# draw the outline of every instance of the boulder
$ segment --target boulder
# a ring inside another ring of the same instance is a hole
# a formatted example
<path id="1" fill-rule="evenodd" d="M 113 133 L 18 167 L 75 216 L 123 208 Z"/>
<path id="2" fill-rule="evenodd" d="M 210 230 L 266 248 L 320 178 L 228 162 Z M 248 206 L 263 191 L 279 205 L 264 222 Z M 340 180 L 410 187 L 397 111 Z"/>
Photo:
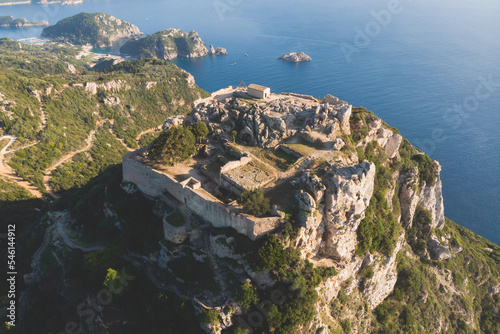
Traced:
<path id="1" fill-rule="evenodd" d="M 314 212 L 316 208 L 316 203 L 314 199 L 309 193 L 305 192 L 301 190 L 297 192 L 295 196 L 298 201 L 298 206 L 300 210 L 308 212 Z"/>
<path id="2" fill-rule="evenodd" d="M 428 241 L 428 246 L 429 254 L 432 260 L 441 261 L 449 259 L 451 256 L 450 251 L 447 247 L 442 245 L 435 236 L 431 236 L 429 240 Z"/>
<path id="3" fill-rule="evenodd" d="M 345 146 L 345 142 L 340 138 L 336 138 L 333 142 L 333 150 L 339 151 L 340 150 Z"/>

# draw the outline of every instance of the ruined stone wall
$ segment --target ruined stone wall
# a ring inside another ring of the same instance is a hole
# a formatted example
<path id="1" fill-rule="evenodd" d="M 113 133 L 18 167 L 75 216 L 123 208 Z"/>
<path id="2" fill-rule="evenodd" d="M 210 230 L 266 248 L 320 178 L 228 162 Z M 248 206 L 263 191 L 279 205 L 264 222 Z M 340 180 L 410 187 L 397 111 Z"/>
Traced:
<path id="1" fill-rule="evenodd" d="M 251 216 L 239 214 L 230 211 L 228 207 L 201 189 L 195 190 L 188 187 L 184 187 L 174 179 L 168 175 L 159 171 L 154 170 L 131 158 L 131 154 L 127 154 L 123 159 L 123 178 L 125 182 L 132 182 L 138 187 L 140 191 L 149 196 L 158 197 L 165 191 L 187 206 L 191 210 L 205 220 L 211 222 L 214 227 L 232 227 L 238 232 L 247 236 L 253 240 L 271 231 L 277 227 L 280 219 L 276 217 L 266 218 L 258 218 Z"/>
<path id="2" fill-rule="evenodd" d="M 231 161 L 227 163 L 223 166 L 221 168 L 220 173 L 224 173 L 228 171 L 232 170 L 236 168 L 241 167 L 246 165 L 252 161 L 252 158 L 248 156 L 242 156 L 239 160 Z"/>

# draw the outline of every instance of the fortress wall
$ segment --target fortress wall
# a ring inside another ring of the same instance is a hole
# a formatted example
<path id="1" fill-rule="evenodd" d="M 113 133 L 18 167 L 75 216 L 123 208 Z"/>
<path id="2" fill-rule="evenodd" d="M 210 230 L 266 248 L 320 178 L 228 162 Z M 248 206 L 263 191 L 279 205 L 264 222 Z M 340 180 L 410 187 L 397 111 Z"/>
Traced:
<path id="1" fill-rule="evenodd" d="M 252 161 L 252 158 L 248 156 L 244 156 L 239 159 L 240 160 L 231 161 L 227 163 L 223 166 L 221 168 L 220 173 L 224 173 L 226 172 L 246 165 Z"/>
<path id="2" fill-rule="evenodd" d="M 132 182 L 145 194 L 154 197 L 159 197 L 165 190 L 195 213 L 216 227 L 232 227 L 238 232 L 247 236 L 253 240 L 269 232 L 278 226 L 280 220 L 278 217 L 264 218 L 257 218 L 249 216 L 236 214 L 228 209 L 223 203 L 211 198 L 209 194 L 204 194 L 202 190 L 194 190 L 188 187 L 184 187 L 174 179 L 166 174 L 152 169 L 131 158 L 128 153 L 123 159 L 123 178 L 125 182 Z"/>
<path id="3" fill-rule="evenodd" d="M 180 201 L 182 190 L 182 186 L 175 180 L 166 174 L 153 170 L 136 160 L 130 158 L 130 153 L 123 157 L 122 161 L 123 167 L 123 180 L 126 182 L 132 182 L 138 187 L 141 192 L 152 197 L 158 197 L 166 190 L 174 197 Z"/>

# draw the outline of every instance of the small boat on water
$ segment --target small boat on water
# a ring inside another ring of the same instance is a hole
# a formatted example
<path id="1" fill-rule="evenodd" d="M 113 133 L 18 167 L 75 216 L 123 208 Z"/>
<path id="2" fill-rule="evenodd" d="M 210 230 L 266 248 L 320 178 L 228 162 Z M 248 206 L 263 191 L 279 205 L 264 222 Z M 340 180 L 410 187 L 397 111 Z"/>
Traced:
<path id="1" fill-rule="evenodd" d="M 246 56 L 248 56 L 248 53 L 243 54 Z"/>
<path id="2" fill-rule="evenodd" d="M 230 64 L 233 66 L 237 64 L 236 62 L 234 63 Z"/>

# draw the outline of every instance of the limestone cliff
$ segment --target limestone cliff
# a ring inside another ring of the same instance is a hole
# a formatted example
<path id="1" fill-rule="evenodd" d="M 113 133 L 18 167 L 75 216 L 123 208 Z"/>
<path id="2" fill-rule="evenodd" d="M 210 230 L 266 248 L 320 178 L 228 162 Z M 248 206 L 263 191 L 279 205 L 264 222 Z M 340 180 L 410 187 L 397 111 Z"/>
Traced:
<path id="1" fill-rule="evenodd" d="M 227 204 L 226 213 L 231 212 L 236 204 L 223 195 L 233 191 L 222 181 L 227 166 L 239 171 L 235 180 L 257 174 L 259 168 L 276 177 L 265 184 L 265 195 L 271 200 L 272 209 L 268 214 L 279 222 L 258 235 L 221 218 L 210 225 L 218 230 L 203 238 L 207 255 L 196 255 L 199 261 L 209 260 L 217 271 L 216 277 L 227 300 L 224 304 L 217 297 L 200 304 L 199 313 L 204 316 L 208 309 L 216 311 L 218 322 L 203 327 L 207 333 L 221 333 L 225 329 L 239 328 L 268 330 L 275 325 L 283 332 L 327 333 L 326 328 L 353 328 L 354 332 L 367 332 L 374 326 L 382 330 L 387 327 L 385 308 L 402 300 L 421 300 L 419 308 L 426 309 L 428 296 L 439 290 L 452 299 L 467 293 L 460 280 L 451 283 L 445 272 L 435 273 L 439 284 L 423 283 L 418 270 L 427 271 L 420 263 L 430 263 L 439 268 L 462 256 L 463 248 L 451 221 L 445 224 L 440 165 L 409 144 L 399 133 L 364 108 L 354 108 L 344 101 L 330 95 L 321 100 L 298 94 L 275 94 L 268 99 L 252 99 L 243 88 L 230 88 L 214 93 L 211 97 L 198 101 L 189 115 L 172 117 L 165 122 L 164 129 L 204 122 L 210 131 L 194 167 L 189 173 L 200 182 L 202 188 Z M 305 299 L 303 304 L 308 306 L 300 314 L 309 314 L 289 327 L 281 322 L 271 326 L 269 322 L 276 321 L 270 312 L 281 312 L 286 319 L 289 308 L 275 302 L 264 301 L 249 309 L 233 276 L 238 277 L 248 293 L 251 285 L 257 288 L 260 297 L 271 296 L 274 290 L 289 286 L 288 302 Z M 168 239 L 176 243 L 188 240 L 196 252 L 202 232 L 191 223 L 191 229 L 182 231 L 182 239 L 177 238 L 177 230 L 168 225 Z M 433 324 L 418 327 L 434 333 L 453 326 L 443 314 L 437 314 Z M 138 184 L 140 190 L 146 184 L 158 186 L 159 182 L 145 182 L 137 172 L 131 179 L 125 162 L 124 179 Z M 194 213 L 209 220 L 211 207 L 221 203 L 208 199 Z M 244 234 L 260 245 L 258 250 L 240 251 L 244 242 L 237 234 Z M 267 323 L 250 324 L 252 313 L 269 311 Z M 470 328 L 478 328 L 479 317 L 455 315 Z M 175 253 L 165 246 L 161 260 L 167 267 Z M 233 155 L 255 162 L 256 169 L 247 169 Z M 174 186 L 158 188 L 158 195 L 163 189 L 184 204 L 184 199 L 173 193 Z M 454 312 L 464 312 L 468 306 L 452 305 Z M 403 288 L 408 289 L 410 297 L 401 296 Z M 317 282 L 307 287 L 302 279 Z M 410 324 L 412 318 L 405 318 L 405 323 Z M 321 279 L 312 278 L 322 272 Z M 317 299 L 307 299 L 316 293 Z M 496 284 L 492 278 L 488 284 Z"/>
<path id="2" fill-rule="evenodd" d="M 212 45 L 209 52 L 196 31 L 192 31 L 188 33 L 176 28 L 171 28 L 166 30 L 160 31 L 154 34 L 128 41 L 120 50 L 121 53 L 133 56 L 139 58 L 155 58 L 163 60 L 171 60 L 178 57 L 185 58 L 201 57 L 210 54 L 218 55 L 227 53 L 226 49 L 220 48 L 214 49 Z"/>

